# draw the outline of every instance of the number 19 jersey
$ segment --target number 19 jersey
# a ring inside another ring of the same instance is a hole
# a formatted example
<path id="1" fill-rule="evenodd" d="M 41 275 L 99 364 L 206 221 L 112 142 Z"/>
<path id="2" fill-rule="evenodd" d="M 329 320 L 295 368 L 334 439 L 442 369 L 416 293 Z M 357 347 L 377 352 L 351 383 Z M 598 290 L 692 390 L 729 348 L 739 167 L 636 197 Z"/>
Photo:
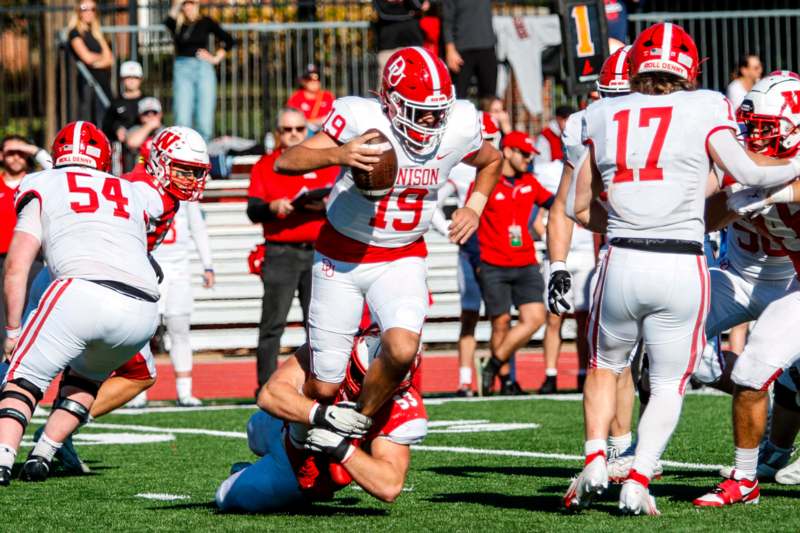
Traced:
<path id="1" fill-rule="evenodd" d="M 595 161 L 608 195 L 609 208 L 608 237 L 677 239 L 703 242 L 705 193 L 711 163 L 707 143 L 713 133 L 722 129 L 738 131 L 730 102 L 720 93 L 704 90 L 676 92 L 664 95 L 646 95 L 637 93 L 598 101 L 587 108 L 583 121 L 582 135 L 584 142 L 593 146 Z"/>
<path id="2" fill-rule="evenodd" d="M 27 175 L 20 185 L 16 198 L 18 212 L 27 201 L 39 200 L 42 229 L 41 242 L 47 264 L 55 279 L 66 278 L 115 281 L 140 289 L 157 299 L 159 294 L 155 272 L 147 257 L 146 231 L 149 218 L 161 216 L 164 206 L 162 196 L 152 185 L 142 182 L 133 183 L 100 171 L 83 167 L 64 167 Z"/>
<path id="3" fill-rule="evenodd" d="M 420 240 L 429 227 L 437 204 L 437 191 L 445 184 L 452 169 L 466 157 L 480 149 L 482 142 L 480 115 L 472 104 L 463 100 L 456 100 L 450 113 L 445 134 L 437 151 L 425 158 L 418 159 L 406 152 L 377 100 L 357 97 L 344 97 L 337 100 L 323 127 L 323 131 L 342 145 L 372 128 L 378 128 L 391 142 L 397 156 L 398 174 L 395 184 L 390 193 L 379 201 L 369 200 L 355 188 L 350 167 L 344 167 L 330 195 L 327 207 L 328 223 L 341 235 L 368 246 L 384 248 L 402 248 Z M 335 246 L 327 241 L 330 234 L 323 230 L 316 249 L 336 259 L 347 261 L 354 259 L 344 256 L 346 244 Z"/>

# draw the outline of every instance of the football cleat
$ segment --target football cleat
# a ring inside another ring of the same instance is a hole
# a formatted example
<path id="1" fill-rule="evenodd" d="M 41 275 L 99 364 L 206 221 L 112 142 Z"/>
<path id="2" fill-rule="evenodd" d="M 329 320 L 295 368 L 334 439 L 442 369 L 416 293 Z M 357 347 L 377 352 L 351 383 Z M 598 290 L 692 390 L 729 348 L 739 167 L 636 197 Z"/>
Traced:
<path id="1" fill-rule="evenodd" d="M 787 485 L 795 485 L 800 484 L 800 458 L 798 460 L 781 469 L 775 473 L 775 481 L 780 484 Z"/>
<path id="2" fill-rule="evenodd" d="M 481 395 L 486 396 L 490 395 L 493 387 L 494 381 L 498 371 L 503 364 L 493 357 L 489 357 L 486 361 L 481 370 Z"/>
<path id="3" fill-rule="evenodd" d="M 744 478 L 739 480 L 730 478 L 723 481 L 712 491 L 694 500 L 693 505 L 700 507 L 720 507 L 737 503 L 752 504 L 758 504 L 760 497 L 760 491 L 757 478 L 752 480 Z M 736 474 L 734 470 L 731 474 Z"/>
<path id="4" fill-rule="evenodd" d="M 20 475 L 20 479 L 24 481 L 37 482 L 45 481 L 49 475 L 51 468 L 51 462 L 41 456 L 29 455 L 27 460 L 23 465 Z"/>
<path id="5" fill-rule="evenodd" d="M 553 394 L 557 393 L 556 376 L 546 376 L 545 380 L 540 388 L 537 392 L 538 394 L 543 395 Z"/>
<path id="6" fill-rule="evenodd" d="M 619 508 L 622 514 L 631 515 L 645 515 L 656 516 L 660 514 L 656 506 L 654 497 L 648 491 L 649 481 L 646 477 L 633 470 L 624 482 L 620 493 Z"/>
<path id="7" fill-rule="evenodd" d="M 199 399 L 193 396 L 189 396 L 187 397 L 178 399 L 177 406 L 182 407 L 198 407 L 203 405 L 203 402 Z"/>
<path id="8" fill-rule="evenodd" d="M 586 458 L 585 466 L 579 475 L 573 478 L 563 500 L 564 506 L 568 511 L 577 510 L 585 508 L 590 504 L 592 499 L 601 495 L 605 492 L 608 487 L 608 475 L 605 456 L 605 452 L 599 451 Z"/>
<path id="9" fill-rule="evenodd" d="M 143 391 L 126 403 L 124 407 L 127 408 L 143 408 L 147 406 L 148 401 L 147 396 L 147 392 Z"/>
<path id="10" fill-rule="evenodd" d="M 759 447 L 759 454 L 757 472 L 757 478 L 764 480 L 773 479 L 777 479 L 777 473 L 787 465 L 791 459 L 791 455 L 794 451 L 794 449 L 786 451 L 777 450 L 775 446 L 768 440 L 763 440 Z M 723 478 L 730 478 L 734 468 L 733 466 L 725 466 L 718 471 Z"/>
<path id="11" fill-rule="evenodd" d="M 71 434 L 56 452 L 54 457 L 60 460 L 62 469 L 67 472 L 73 474 L 90 474 L 91 470 L 78 455 L 73 443 Z M 34 433 L 34 442 L 38 442 L 44 430 L 44 426 L 42 426 Z"/>
<path id="12" fill-rule="evenodd" d="M 0 486 L 7 486 L 11 483 L 12 472 L 11 468 L 3 466 L 0 466 Z"/>
<path id="13" fill-rule="evenodd" d="M 500 395 L 507 396 L 513 396 L 524 395 L 526 394 L 517 381 L 511 380 L 502 383 L 500 391 Z"/>
<path id="14" fill-rule="evenodd" d="M 631 470 L 634 459 L 635 446 L 632 445 L 620 455 L 612 457 L 608 460 L 608 471 L 609 481 L 616 484 L 623 483 L 627 478 Z M 653 474 L 652 479 L 660 479 L 663 474 L 663 465 L 659 459 L 656 464 Z"/>

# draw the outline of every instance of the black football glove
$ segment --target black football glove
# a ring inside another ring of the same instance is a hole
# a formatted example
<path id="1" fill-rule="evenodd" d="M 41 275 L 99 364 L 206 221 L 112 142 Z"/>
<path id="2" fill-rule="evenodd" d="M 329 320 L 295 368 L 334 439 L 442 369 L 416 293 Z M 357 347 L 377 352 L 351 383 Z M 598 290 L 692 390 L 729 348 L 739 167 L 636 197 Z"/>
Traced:
<path id="1" fill-rule="evenodd" d="M 364 436 L 369 429 L 372 423 L 371 418 L 364 415 L 355 410 L 356 404 L 352 402 L 340 402 L 335 405 L 329 405 L 315 404 L 309 416 L 309 420 L 313 426 L 329 430 L 343 436 L 353 438 L 359 438 Z"/>
<path id="2" fill-rule="evenodd" d="M 548 310 L 552 313 L 558 316 L 571 310 L 571 307 L 567 300 L 567 296 L 571 290 L 572 282 L 572 276 L 566 269 L 565 262 L 559 261 L 551 263 L 551 272 L 548 284 Z"/>

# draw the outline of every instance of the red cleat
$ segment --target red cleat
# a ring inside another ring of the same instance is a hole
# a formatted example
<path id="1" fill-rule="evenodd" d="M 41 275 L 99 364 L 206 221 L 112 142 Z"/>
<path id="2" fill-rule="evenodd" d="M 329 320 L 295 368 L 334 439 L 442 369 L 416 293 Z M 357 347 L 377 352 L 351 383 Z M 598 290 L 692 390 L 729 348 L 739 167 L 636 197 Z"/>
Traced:
<path id="1" fill-rule="evenodd" d="M 694 505 L 700 507 L 721 507 L 738 503 L 751 504 L 758 504 L 760 497 L 760 491 L 757 478 L 752 480 L 744 478 L 739 480 L 733 479 L 734 470 L 731 477 L 722 482 L 712 491 L 694 500 Z"/>

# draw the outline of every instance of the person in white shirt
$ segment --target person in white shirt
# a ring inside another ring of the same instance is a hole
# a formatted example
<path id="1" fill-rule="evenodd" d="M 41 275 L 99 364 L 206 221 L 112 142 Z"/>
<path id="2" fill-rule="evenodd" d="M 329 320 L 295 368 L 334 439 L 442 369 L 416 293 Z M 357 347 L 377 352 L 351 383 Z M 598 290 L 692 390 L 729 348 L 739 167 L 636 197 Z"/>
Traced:
<path id="1" fill-rule="evenodd" d="M 726 94 L 733 106 L 734 110 L 738 109 L 747 94 L 756 82 L 761 78 L 763 71 L 763 67 L 760 58 L 754 54 L 746 54 L 739 59 L 736 70 L 732 76 L 733 79 L 727 87 Z"/>

